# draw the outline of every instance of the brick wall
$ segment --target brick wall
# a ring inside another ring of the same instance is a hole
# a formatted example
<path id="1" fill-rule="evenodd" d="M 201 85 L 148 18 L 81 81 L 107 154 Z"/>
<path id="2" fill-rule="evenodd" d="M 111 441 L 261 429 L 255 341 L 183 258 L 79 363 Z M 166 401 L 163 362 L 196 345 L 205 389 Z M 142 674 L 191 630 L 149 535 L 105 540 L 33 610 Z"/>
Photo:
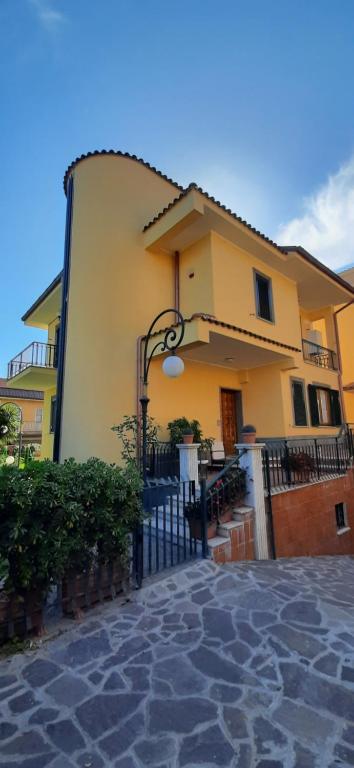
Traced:
<path id="1" fill-rule="evenodd" d="M 245 515 L 243 522 L 234 523 L 234 527 L 229 529 L 227 538 L 223 538 L 219 536 L 213 539 L 208 542 L 212 559 L 218 564 L 222 564 L 229 562 L 252 560 L 254 559 L 254 547 L 253 518 L 252 513 Z"/>
<path id="2" fill-rule="evenodd" d="M 285 557 L 315 555 L 354 554 L 354 469 L 350 469 L 346 476 L 302 487 L 273 495 L 272 500 L 273 522 L 277 557 Z M 347 506 L 347 519 L 350 530 L 338 536 L 336 523 L 335 504 L 340 502 L 345 502 Z"/>

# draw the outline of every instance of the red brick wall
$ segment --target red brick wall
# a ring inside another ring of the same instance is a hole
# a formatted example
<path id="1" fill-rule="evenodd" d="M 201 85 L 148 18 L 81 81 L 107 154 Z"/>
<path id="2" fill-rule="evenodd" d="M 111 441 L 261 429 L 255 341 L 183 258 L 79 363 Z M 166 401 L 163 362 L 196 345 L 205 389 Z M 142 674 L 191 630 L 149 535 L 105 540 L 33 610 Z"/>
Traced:
<path id="1" fill-rule="evenodd" d="M 354 470 L 350 469 L 346 476 L 331 480 L 322 482 L 277 494 L 272 497 L 273 522 L 277 557 L 284 557 L 314 555 L 354 554 Z M 350 531 L 338 536 L 337 531 L 335 509 L 335 503 L 345 502 L 347 506 L 347 518 Z"/>
<path id="2" fill-rule="evenodd" d="M 227 562 L 254 560 L 254 547 L 253 520 L 250 514 L 246 518 L 241 525 L 230 530 L 229 537 L 217 546 L 212 549 L 211 554 L 214 561 L 218 564 L 223 564 Z"/>

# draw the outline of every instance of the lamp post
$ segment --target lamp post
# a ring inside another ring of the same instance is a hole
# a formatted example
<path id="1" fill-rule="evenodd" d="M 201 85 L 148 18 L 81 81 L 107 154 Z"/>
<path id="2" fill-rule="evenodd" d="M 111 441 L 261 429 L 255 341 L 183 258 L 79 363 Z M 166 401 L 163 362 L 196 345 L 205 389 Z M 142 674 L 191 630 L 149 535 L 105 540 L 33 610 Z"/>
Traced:
<path id="1" fill-rule="evenodd" d="M 184 363 L 176 354 L 176 350 L 183 340 L 185 327 L 185 322 L 181 313 L 175 309 L 166 309 L 157 315 L 151 324 L 149 329 L 143 340 L 144 346 L 141 382 L 142 386 L 142 394 L 140 398 L 142 429 L 142 470 L 144 489 L 147 481 L 147 430 L 149 397 L 147 393 L 148 387 L 148 378 L 151 361 L 154 354 L 158 349 L 161 353 L 167 351 L 171 354 L 164 359 L 162 367 L 165 374 L 171 378 L 175 378 L 182 374 L 184 369 Z M 135 532 L 134 541 L 134 549 L 135 575 L 137 588 L 141 587 L 143 575 L 143 525 L 139 524 Z M 156 325 L 162 317 L 173 312 L 178 322 L 174 328 L 171 324 L 167 329 L 162 330 L 163 340 L 158 341 L 149 352 L 149 345 Z"/>
<path id="2" fill-rule="evenodd" d="M 147 478 L 147 427 L 149 398 L 147 393 L 148 387 L 148 378 L 151 361 L 153 356 L 158 349 L 161 352 L 169 351 L 170 355 L 164 359 L 162 367 L 164 374 L 171 378 L 177 378 L 184 372 L 184 364 L 182 359 L 176 355 L 176 350 L 180 345 L 183 339 L 185 330 L 185 322 L 181 313 L 176 309 L 166 309 L 157 315 L 151 324 L 149 329 L 143 340 L 144 344 L 142 380 L 142 394 L 140 398 L 142 425 L 142 469 L 144 486 Z M 174 328 L 172 325 L 162 331 L 164 335 L 163 340 L 158 341 L 149 353 L 149 344 L 157 324 L 162 317 L 172 313 L 177 317 L 178 323 Z"/>
<path id="3" fill-rule="evenodd" d="M 22 435 L 23 413 L 22 408 L 16 403 L 10 401 L 4 403 L 0 406 L 0 410 L 4 408 L 9 405 L 17 408 L 20 414 L 20 423 L 18 441 L 18 467 L 20 464 L 21 459 L 22 443 Z M 8 430 L 8 427 L 4 426 L 0 428 L 0 435 L 6 434 Z"/>

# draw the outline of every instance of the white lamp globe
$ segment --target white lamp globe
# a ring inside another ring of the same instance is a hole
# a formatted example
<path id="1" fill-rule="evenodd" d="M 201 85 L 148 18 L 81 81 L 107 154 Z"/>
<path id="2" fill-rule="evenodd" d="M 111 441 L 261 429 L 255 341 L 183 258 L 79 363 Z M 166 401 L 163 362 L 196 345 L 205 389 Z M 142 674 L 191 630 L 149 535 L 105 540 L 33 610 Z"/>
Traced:
<path id="1" fill-rule="evenodd" d="M 15 461 L 14 457 L 12 456 L 7 456 L 5 462 L 6 465 L 8 466 L 12 465 Z"/>
<path id="2" fill-rule="evenodd" d="M 0 427 L 0 434 L 4 435 L 5 434 L 8 432 L 8 427 L 6 425 L 2 425 L 4 426 Z"/>
<path id="3" fill-rule="evenodd" d="M 164 374 L 170 378 L 177 378 L 183 373 L 184 369 L 184 364 L 183 360 L 179 357 L 175 355 L 170 355 L 164 359 L 162 367 Z"/>

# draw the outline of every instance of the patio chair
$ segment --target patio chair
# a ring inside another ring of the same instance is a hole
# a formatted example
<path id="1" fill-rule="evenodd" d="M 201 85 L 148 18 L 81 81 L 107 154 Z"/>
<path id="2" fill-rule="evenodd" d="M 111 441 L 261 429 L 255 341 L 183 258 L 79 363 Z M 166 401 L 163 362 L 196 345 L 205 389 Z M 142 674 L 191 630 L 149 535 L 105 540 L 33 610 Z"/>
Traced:
<path id="1" fill-rule="evenodd" d="M 224 445 L 222 441 L 214 441 L 210 453 L 210 463 L 209 465 L 211 469 L 221 469 L 225 466 L 226 460 Z"/>

